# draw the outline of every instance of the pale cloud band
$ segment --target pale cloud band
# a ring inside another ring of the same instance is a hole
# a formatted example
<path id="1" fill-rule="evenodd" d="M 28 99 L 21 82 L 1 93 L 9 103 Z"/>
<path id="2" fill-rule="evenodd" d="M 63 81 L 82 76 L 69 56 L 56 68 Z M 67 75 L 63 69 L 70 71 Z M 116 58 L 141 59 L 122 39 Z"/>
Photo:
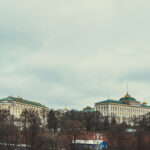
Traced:
<path id="1" fill-rule="evenodd" d="M 124 95 L 126 91 L 126 83 L 128 82 L 131 95 L 135 96 L 138 100 L 146 99 L 150 104 L 150 96 L 149 92 L 150 84 L 149 75 L 150 61 L 149 57 L 150 53 L 149 48 L 150 22 L 149 20 L 150 16 L 149 1 L 137 1 L 133 0 L 129 1 L 109 0 L 81 0 L 74 1 L 70 0 L 62 1 L 36 0 L 24 1 L 15 0 L 13 1 L 6 0 L 0 2 L 0 64 L 1 68 L 0 73 L 0 97 L 11 95 L 14 96 L 20 96 L 43 103 L 49 107 L 62 108 L 67 105 L 71 107 L 81 108 L 87 105 L 94 105 L 95 102 L 109 97 L 116 99 Z"/>

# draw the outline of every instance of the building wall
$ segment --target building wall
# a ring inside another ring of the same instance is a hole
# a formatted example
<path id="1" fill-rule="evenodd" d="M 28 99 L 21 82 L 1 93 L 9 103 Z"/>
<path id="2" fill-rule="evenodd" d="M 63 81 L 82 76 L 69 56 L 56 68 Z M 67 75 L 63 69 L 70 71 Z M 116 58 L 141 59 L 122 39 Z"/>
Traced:
<path id="1" fill-rule="evenodd" d="M 96 104 L 95 107 L 96 107 L 96 111 L 99 111 L 103 116 L 107 116 L 110 117 L 115 116 L 116 118 L 117 119 L 118 119 L 120 123 L 129 118 L 132 118 L 141 116 L 147 114 L 149 111 L 150 113 L 150 108 L 148 107 L 138 107 L 130 105 L 122 104 L 105 103 L 104 103 L 99 103 L 101 104 Z"/>
<path id="2" fill-rule="evenodd" d="M 25 101 L 21 102 L 18 102 L 16 98 L 16 101 L 12 100 L 14 101 L 7 101 L 7 97 L 6 100 L 2 101 L 4 100 L 0 100 L 0 110 L 4 110 L 9 111 L 11 115 L 16 116 L 14 117 L 19 118 L 22 113 L 25 109 L 30 110 L 34 110 L 38 112 L 37 116 L 38 114 L 42 119 L 42 114 L 43 116 L 45 112 L 45 117 L 48 112 L 50 110 L 46 107 L 42 105 L 40 106 L 36 105 L 36 103 L 30 104 L 25 103 Z"/>

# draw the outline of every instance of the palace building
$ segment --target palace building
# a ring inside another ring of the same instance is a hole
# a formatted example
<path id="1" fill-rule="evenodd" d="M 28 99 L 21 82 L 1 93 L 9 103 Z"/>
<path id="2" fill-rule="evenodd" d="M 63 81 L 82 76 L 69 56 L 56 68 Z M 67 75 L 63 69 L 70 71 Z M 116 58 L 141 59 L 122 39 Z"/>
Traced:
<path id="1" fill-rule="evenodd" d="M 118 100 L 114 100 L 110 99 L 95 103 L 96 111 L 99 111 L 102 115 L 110 118 L 115 117 L 118 124 L 119 123 L 125 122 L 129 124 L 132 123 L 133 118 L 139 118 L 141 116 L 146 115 L 149 111 L 150 113 L 150 106 L 147 105 L 146 101 L 145 101 L 142 103 L 141 103 L 134 98 L 129 95 L 127 91 L 126 95 Z"/>
<path id="2" fill-rule="evenodd" d="M 17 118 L 19 118 L 22 113 L 25 109 L 30 110 L 34 110 L 38 112 L 39 116 L 42 115 L 43 111 L 44 112 L 46 113 L 48 110 L 48 108 L 43 105 L 39 103 L 23 99 L 24 98 L 18 97 L 14 97 L 10 96 L 5 98 L 0 99 L 0 110 L 4 110 L 8 112 L 12 115 L 16 117 Z"/>

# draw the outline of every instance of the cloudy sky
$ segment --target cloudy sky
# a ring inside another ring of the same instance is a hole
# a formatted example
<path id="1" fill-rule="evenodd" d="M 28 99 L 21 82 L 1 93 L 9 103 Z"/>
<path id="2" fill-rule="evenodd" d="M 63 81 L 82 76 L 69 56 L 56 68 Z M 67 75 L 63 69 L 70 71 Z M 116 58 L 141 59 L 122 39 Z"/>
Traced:
<path id="1" fill-rule="evenodd" d="M 62 108 L 66 107 L 80 109 L 88 105 L 94 106 L 94 103 L 108 98 L 117 99 L 125 95 L 127 82 L 129 87 L 129 93 L 138 100 L 142 101 L 146 99 L 150 105 L 150 0 L 132 0 L 73 0 L 1 0 L 0 3 L 0 97 L 13 96 L 19 96 L 24 98 L 42 103 L 51 108 Z"/>

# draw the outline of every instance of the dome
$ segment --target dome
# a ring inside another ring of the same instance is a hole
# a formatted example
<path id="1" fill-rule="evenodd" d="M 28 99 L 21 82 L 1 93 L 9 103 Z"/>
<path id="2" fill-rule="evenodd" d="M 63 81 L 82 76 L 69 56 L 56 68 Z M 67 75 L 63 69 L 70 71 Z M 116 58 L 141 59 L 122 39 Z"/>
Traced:
<path id="1" fill-rule="evenodd" d="M 147 102 L 144 100 L 142 104 L 145 105 L 147 105 Z"/>
<path id="2" fill-rule="evenodd" d="M 66 108 L 64 108 L 64 111 L 68 111 L 68 109 Z"/>
<path id="3" fill-rule="evenodd" d="M 125 96 L 119 99 L 121 100 L 119 101 L 130 102 L 132 101 L 137 102 L 137 100 L 129 95 L 128 91 Z"/>
<path id="4" fill-rule="evenodd" d="M 128 91 L 124 97 L 131 97 L 128 93 Z"/>

